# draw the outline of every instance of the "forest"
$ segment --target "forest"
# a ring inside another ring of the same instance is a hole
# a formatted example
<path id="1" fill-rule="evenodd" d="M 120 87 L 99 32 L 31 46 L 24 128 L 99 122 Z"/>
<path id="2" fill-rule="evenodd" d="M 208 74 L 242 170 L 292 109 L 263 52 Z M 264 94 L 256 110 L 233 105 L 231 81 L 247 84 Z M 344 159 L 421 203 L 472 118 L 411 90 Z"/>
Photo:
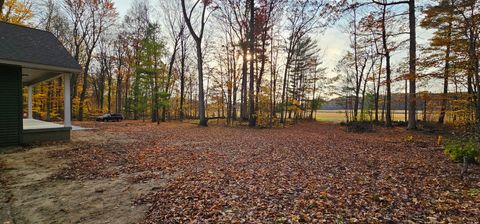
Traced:
<path id="1" fill-rule="evenodd" d="M 209 118 L 224 118 L 227 124 L 247 122 L 251 126 L 273 127 L 291 120 L 313 118 L 313 112 L 334 98 L 345 111 L 346 121 L 370 120 L 392 126 L 392 103 L 403 104 L 409 129 L 415 129 L 418 118 L 417 111 L 419 107 L 436 117 L 434 122 L 476 124 L 480 118 L 478 44 L 478 3 L 472 0 L 458 1 L 370 1 L 239 1 L 230 0 L 186 2 L 154 1 L 133 1 L 125 15 L 120 16 L 113 1 L 48 0 L 34 1 L 7 0 L 2 5 L 2 21 L 32 26 L 52 32 L 58 37 L 83 68 L 82 74 L 75 74 L 71 81 L 74 118 L 81 121 L 106 112 L 124 113 L 127 118 L 163 122 L 169 120 L 198 119 L 200 125 L 206 126 Z M 34 107 L 36 118 L 48 120 L 61 119 L 61 80 L 52 80 L 35 88 Z M 342 56 L 334 66 L 324 64 L 328 43 L 318 42 L 319 37 L 329 27 L 338 27 L 349 39 Z M 396 101 L 392 101 L 392 93 L 402 95 Z M 424 39 L 421 44 L 417 43 L 418 36 Z M 423 34 L 417 35 L 418 28 Z"/>
<path id="2" fill-rule="evenodd" d="M 85 223 L 393 223 L 480 223 L 480 215 L 480 8 L 479 0 L 121 0 L 0 0 L 0 21 L 51 32 L 81 66 L 81 73 L 70 76 L 71 108 L 64 108 L 64 76 L 38 83 L 33 89 L 33 119 L 61 123 L 67 110 L 71 110 L 73 124 L 86 129 L 71 132 L 71 141 L 28 145 L 0 152 L 0 197 L 0 221 L 11 223 Z M 105 113 L 123 114 L 125 122 L 103 122 L 94 120 Z M 28 90 L 23 87 L 23 112 L 28 113 Z"/>

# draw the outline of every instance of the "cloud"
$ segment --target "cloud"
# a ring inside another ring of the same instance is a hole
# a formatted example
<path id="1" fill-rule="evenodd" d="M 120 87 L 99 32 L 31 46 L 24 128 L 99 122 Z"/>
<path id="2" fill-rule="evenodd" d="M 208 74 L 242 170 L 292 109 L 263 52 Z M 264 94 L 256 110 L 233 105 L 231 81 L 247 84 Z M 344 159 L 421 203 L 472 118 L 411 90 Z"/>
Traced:
<path id="1" fill-rule="evenodd" d="M 337 63 L 341 58 L 344 53 L 348 50 L 349 45 L 349 41 L 348 36 L 344 33 L 337 27 L 331 27 L 326 30 L 325 33 L 320 36 L 317 36 L 317 40 L 319 45 L 324 51 L 323 59 L 324 63 L 323 66 L 327 68 L 327 76 L 332 77 L 335 75 L 334 69 Z"/>

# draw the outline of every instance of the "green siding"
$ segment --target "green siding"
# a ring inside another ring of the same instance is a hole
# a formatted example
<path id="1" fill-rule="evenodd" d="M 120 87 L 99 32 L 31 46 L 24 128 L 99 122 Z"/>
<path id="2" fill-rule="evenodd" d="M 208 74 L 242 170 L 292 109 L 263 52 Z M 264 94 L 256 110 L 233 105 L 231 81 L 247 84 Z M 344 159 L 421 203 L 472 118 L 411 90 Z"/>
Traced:
<path id="1" fill-rule="evenodd" d="M 5 65 L 0 64 L 0 147 L 20 144 L 22 140 L 23 123 L 22 116 L 22 84 L 21 80 L 22 78 L 21 67 Z"/>

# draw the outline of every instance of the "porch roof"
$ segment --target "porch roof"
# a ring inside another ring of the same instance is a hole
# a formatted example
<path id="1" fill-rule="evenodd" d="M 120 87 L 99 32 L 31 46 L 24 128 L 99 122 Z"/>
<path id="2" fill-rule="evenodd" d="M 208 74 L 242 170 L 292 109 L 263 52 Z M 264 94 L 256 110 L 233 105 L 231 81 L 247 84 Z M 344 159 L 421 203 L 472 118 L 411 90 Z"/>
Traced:
<path id="1" fill-rule="evenodd" d="M 12 24 L 4 22 L 0 22 L 0 63 L 5 64 L 14 65 L 22 67 L 22 83 L 25 85 L 30 85 L 53 78 L 63 73 L 75 73 L 77 74 L 81 72 L 81 67 L 78 63 L 69 53 L 55 36 L 49 32 L 41 30 Z"/>

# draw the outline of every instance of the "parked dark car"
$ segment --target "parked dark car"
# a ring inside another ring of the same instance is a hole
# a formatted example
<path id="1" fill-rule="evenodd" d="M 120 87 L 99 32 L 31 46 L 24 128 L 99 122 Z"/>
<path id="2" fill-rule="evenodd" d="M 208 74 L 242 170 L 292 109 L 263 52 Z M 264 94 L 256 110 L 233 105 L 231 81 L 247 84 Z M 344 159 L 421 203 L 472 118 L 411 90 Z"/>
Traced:
<path id="1" fill-rule="evenodd" d="M 97 117 L 96 120 L 97 121 L 101 121 L 105 122 L 112 121 L 116 121 L 118 122 L 123 120 L 124 118 L 122 114 L 116 113 L 114 113 L 110 114 L 108 113 Z"/>

